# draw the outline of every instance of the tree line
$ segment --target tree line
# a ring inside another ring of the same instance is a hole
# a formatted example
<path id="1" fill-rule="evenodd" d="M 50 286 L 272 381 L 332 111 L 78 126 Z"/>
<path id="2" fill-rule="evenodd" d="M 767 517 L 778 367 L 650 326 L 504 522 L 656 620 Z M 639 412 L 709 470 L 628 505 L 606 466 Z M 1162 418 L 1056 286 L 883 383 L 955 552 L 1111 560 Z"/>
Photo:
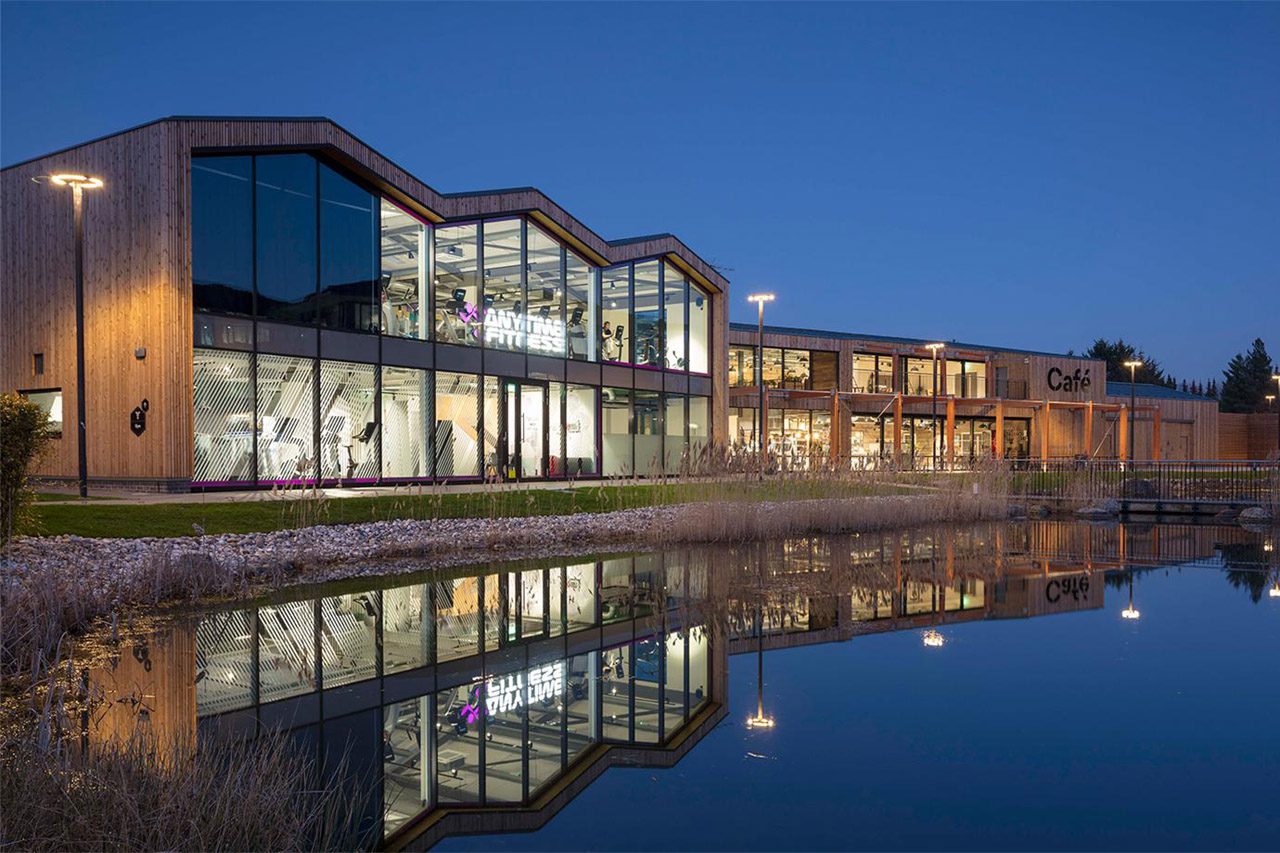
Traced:
<path id="1" fill-rule="evenodd" d="M 1255 339 L 1249 349 L 1232 357 L 1223 371 L 1221 384 L 1216 377 L 1206 381 L 1178 379 L 1161 368 L 1159 361 L 1140 348 L 1120 339 L 1113 341 L 1098 337 L 1082 356 L 1105 361 L 1108 381 L 1129 382 L 1130 371 L 1125 362 L 1138 360 L 1143 365 L 1136 369 L 1133 377 L 1136 382 L 1158 385 L 1217 400 L 1220 411 L 1242 413 L 1271 411 L 1280 401 L 1267 401 L 1267 396 L 1280 394 L 1273 376 L 1280 372 L 1280 366 L 1273 363 L 1261 338 Z"/>

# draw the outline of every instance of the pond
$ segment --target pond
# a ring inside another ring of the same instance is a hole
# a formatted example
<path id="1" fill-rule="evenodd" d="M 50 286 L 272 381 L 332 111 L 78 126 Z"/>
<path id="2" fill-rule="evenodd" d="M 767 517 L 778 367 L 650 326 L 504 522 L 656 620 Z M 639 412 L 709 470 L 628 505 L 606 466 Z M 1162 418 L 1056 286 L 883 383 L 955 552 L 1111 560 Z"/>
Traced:
<path id="1" fill-rule="evenodd" d="M 1264 848 L 1280 837 L 1273 785 L 1280 776 L 1280 730 L 1270 720 L 1280 703 L 1280 569 L 1271 535 L 1223 526 L 1082 523 L 1047 520 L 778 541 L 415 573 L 412 563 L 370 568 L 387 573 L 184 615 L 92 675 L 108 694 L 141 696 L 142 702 L 109 702 L 98 735 L 125 729 L 140 713 L 155 730 L 194 731 L 198 741 L 284 728 L 324 771 L 346 755 L 345 774 L 369 795 L 362 824 L 371 844 L 413 849 L 529 849 Z"/>

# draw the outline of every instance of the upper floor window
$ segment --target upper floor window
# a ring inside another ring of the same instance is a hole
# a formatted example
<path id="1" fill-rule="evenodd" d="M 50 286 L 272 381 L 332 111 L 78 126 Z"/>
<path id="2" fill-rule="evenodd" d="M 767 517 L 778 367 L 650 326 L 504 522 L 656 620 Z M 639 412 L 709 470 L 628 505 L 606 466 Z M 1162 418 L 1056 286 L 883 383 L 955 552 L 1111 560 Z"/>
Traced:
<path id="1" fill-rule="evenodd" d="M 903 357 L 902 362 L 903 366 L 902 393 L 908 396 L 931 396 L 934 392 L 934 371 L 941 366 L 931 358 Z"/>
<path id="2" fill-rule="evenodd" d="M 383 199 L 380 203 L 380 324 L 383 334 L 398 337 L 424 339 L 428 337 L 429 323 L 427 311 L 429 292 L 427 285 L 429 263 L 428 230 L 422 222 L 393 203 Z"/>
<path id="3" fill-rule="evenodd" d="M 857 393 L 893 393 L 893 356 L 862 353 L 854 353 L 852 364 L 852 392 Z"/>
<path id="4" fill-rule="evenodd" d="M 959 397 L 970 398 L 987 397 L 987 366 L 985 362 L 948 359 L 945 363 L 945 393 Z"/>
<path id="5" fill-rule="evenodd" d="M 198 310 L 249 315 L 254 311 L 253 156 L 234 156 L 230 157 L 197 157 L 192 159 L 191 174 L 192 211 L 192 275 L 194 304 Z"/>

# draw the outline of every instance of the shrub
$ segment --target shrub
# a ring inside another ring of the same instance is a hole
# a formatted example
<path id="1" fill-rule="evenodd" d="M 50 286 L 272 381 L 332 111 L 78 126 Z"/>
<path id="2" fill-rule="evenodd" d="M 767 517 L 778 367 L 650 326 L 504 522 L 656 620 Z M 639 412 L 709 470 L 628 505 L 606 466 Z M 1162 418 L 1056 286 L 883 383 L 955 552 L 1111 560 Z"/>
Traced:
<path id="1" fill-rule="evenodd" d="M 31 529 L 34 522 L 31 507 L 33 496 L 28 483 L 30 473 L 47 450 L 49 437 L 48 417 L 39 406 L 16 394 L 0 393 L 0 542 L 6 542 L 12 535 Z"/>

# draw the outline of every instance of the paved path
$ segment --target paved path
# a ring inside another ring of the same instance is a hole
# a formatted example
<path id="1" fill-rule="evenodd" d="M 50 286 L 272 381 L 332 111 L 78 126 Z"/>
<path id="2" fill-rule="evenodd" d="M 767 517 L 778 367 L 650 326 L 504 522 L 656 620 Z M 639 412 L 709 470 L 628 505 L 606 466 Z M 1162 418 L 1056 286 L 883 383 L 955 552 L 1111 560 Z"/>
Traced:
<path id="1" fill-rule="evenodd" d="M 90 488 L 90 500 L 80 500 L 73 489 L 42 487 L 36 490 L 44 496 L 58 495 L 56 499 L 44 498 L 39 505 L 73 504 L 78 505 L 137 505 L 253 502 L 285 500 L 315 496 L 311 489 L 298 489 L 190 492 L 186 493 L 144 493 Z M 631 484 L 631 481 L 619 482 L 594 480 L 580 483 L 565 481 L 490 484 L 482 483 L 425 486 L 363 486 L 359 488 L 330 487 L 319 489 L 320 494 L 327 498 L 369 497 L 396 495 L 462 494 L 489 491 L 519 492 L 568 489 Z"/>

